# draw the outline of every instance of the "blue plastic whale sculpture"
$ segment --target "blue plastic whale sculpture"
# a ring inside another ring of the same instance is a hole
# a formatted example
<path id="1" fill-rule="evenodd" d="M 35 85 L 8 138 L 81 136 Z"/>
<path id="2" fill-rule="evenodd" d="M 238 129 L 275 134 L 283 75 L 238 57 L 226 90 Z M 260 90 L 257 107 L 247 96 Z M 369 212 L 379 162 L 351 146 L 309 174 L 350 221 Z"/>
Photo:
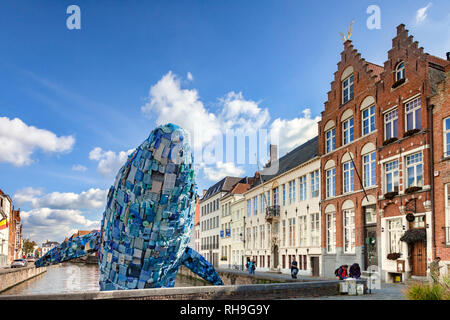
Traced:
<path id="1" fill-rule="evenodd" d="M 176 125 L 168 124 L 154 129 L 149 136 L 128 158 L 126 163 L 117 174 L 114 185 L 109 190 L 106 207 L 101 224 L 101 230 L 84 236 L 75 237 L 54 248 L 34 263 L 38 267 L 55 264 L 90 254 L 98 250 L 100 275 L 100 290 L 111 290 L 173 287 L 179 268 L 182 264 L 210 283 L 217 285 L 223 285 L 222 281 L 212 265 L 198 253 L 187 246 L 193 226 L 196 194 L 195 177 L 193 167 L 193 157 L 185 131 Z"/>

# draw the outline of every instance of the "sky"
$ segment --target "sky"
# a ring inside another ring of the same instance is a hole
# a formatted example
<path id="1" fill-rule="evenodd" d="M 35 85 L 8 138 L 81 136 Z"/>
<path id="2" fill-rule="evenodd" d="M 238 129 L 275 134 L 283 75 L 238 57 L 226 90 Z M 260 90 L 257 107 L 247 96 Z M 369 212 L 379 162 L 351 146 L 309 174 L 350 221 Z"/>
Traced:
<path id="1" fill-rule="evenodd" d="M 250 139 L 247 143 L 245 161 L 238 161 L 238 154 L 219 159 L 213 157 L 215 143 L 227 132 L 240 137 L 264 132 L 278 137 L 279 156 L 317 135 L 317 126 L 343 46 L 340 32 L 346 33 L 354 20 L 351 41 L 366 60 L 383 66 L 398 24 L 403 23 L 426 52 L 444 58 L 450 47 L 450 1 L 292 1 L 244 0 L 202 1 L 198 0 L 166 1 L 18 1 L 0 2 L 0 188 L 12 197 L 16 208 L 21 208 L 24 236 L 41 243 L 46 240 L 61 241 L 77 230 L 97 229 L 105 206 L 107 189 L 113 184 L 115 175 L 131 151 L 144 141 L 155 126 L 169 122 L 179 124 L 192 134 L 193 147 L 200 156 L 195 158 L 197 182 L 199 192 L 227 175 L 252 176 L 259 166 L 251 162 Z M 367 22 L 373 11 L 366 12 L 372 4 L 380 9 L 380 28 L 369 28 Z M 70 5 L 79 6 L 79 28 L 68 29 L 75 21 Z"/>

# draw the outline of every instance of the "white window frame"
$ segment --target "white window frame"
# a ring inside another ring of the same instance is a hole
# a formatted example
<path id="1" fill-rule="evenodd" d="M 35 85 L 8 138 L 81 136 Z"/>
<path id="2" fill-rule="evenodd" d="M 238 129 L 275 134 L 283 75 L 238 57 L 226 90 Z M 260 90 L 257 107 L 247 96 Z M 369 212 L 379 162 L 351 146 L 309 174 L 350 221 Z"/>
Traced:
<path id="1" fill-rule="evenodd" d="M 443 120 L 443 140 L 444 144 L 443 149 L 444 153 L 444 157 L 450 157 L 450 117 L 447 118 Z"/>
<path id="2" fill-rule="evenodd" d="M 316 171 L 311 172 L 310 176 L 311 178 L 311 197 L 314 198 L 319 196 L 319 170 L 314 170 Z"/>
<path id="3" fill-rule="evenodd" d="M 405 103 L 405 132 L 410 130 L 417 129 L 421 129 L 421 97 L 418 97 L 414 99 Z M 409 128 L 408 127 L 408 115 L 409 115 L 412 114 L 413 120 L 413 127 Z M 419 109 L 419 115 L 416 114 Z M 418 128 L 418 120 L 420 125 Z"/>
<path id="4" fill-rule="evenodd" d="M 335 128 L 333 127 L 325 132 L 325 141 L 326 141 L 325 145 L 326 149 L 326 153 L 328 153 L 334 150 L 335 150 Z"/>
<path id="5" fill-rule="evenodd" d="M 327 170 L 326 171 L 326 198 L 335 197 L 336 193 L 336 168 L 334 167 Z"/>
<path id="6" fill-rule="evenodd" d="M 342 122 L 342 133 L 343 131 L 342 138 L 342 145 L 346 145 L 352 143 L 354 140 L 354 121 L 353 116 L 347 119 Z M 348 126 L 346 129 L 345 127 L 348 122 Z"/>
<path id="7" fill-rule="evenodd" d="M 349 208 L 351 209 L 347 209 L 343 210 L 343 225 L 344 231 L 343 229 L 344 241 L 344 253 L 348 254 L 352 254 L 355 253 L 355 212 L 354 208 Z"/>
<path id="8" fill-rule="evenodd" d="M 343 181 L 342 179 L 343 185 L 343 194 L 347 193 L 355 191 L 354 190 L 354 181 L 355 181 L 354 177 L 355 173 L 355 169 L 352 161 L 348 161 L 342 164 L 343 176 Z M 348 170 L 346 167 L 348 164 Z"/>
<path id="9" fill-rule="evenodd" d="M 395 218 L 387 220 L 387 234 L 388 240 L 387 238 L 388 248 L 388 253 L 401 253 L 402 251 L 402 241 L 400 241 L 400 239 L 404 232 L 403 229 L 403 225 L 402 218 Z"/>
<path id="10" fill-rule="evenodd" d="M 300 188 L 299 186 L 300 195 L 299 200 L 302 201 L 306 200 L 307 198 L 307 176 L 305 175 L 300 177 L 299 178 L 299 182 Z"/>
<path id="11" fill-rule="evenodd" d="M 298 222 L 299 228 L 299 246 L 304 247 L 308 245 L 307 242 L 308 237 L 307 236 L 307 216 L 305 215 L 301 215 L 303 216 L 299 216 L 299 224 Z"/>
<path id="12" fill-rule="evenodd" d="M 327 232 L 326 237 L 327 235 L 327 241 L 326 245 L 327 253 L 335 253 L 336 251 L 336 212 L 331 212 L 326 214 L 326 226 Z"/>
<path id="13" fill-rule="evenodd" d="M 317 213 L 311 213 L 310 216 L 311 231 L 310 234 L 310 245 L 313 246 L 320 246 L 320 215 L 317 211 Z"/>
<path id="14" fill-rule="evenodd" d="M 446 235 L 445 233 L 446 239 L 446 244 L 449 245 L 450 245 L 450 183 L 448 183 L 444 185 L 445 191 L 445 214 L 446 218 L 445 223 L 445 227 Z"/>
<path id="15" fill-rule="evenodd" d="M 361 114 L 362 118 L 362 135 L 364 136 L 369 134 L 375 131 L 375 105 L 372 105 L 362 110 Z M 367 113 L 366 117 L 364 114 L 367 112 Z M 367 132 L 365 132 L 366 127 L 367 128 Z M 367 121 L 367 126 L 366 124 Z"/>
<path id="16" fill-rule="evenodd" d="M 405 78 L 405 63 L 402 61 L 397 65 L 395 74 L 396 76 L 396 81 L 398 81 Z M 400 73 L 400 77 L 399 75 Z"/>
<path id="17" fill-rule="evenodd" d="M 396 160 L 390 161 L 384 164 L 384 179 L 385 185 L 384 183 L 385 188 L 385 192 L 390 192 L 399 191 L 400 184 L 399 183 L 400 178 L 399 175 L 399 161 L 397 158 Z M 393 189 L 391 190 L 388 189 L 388 175 L 392 173 L 392 183 Z M 394 163 L 396 163 L 396 165 L 394 168 Z M 397 188 L 397 190 L 395 190 L 395 185 Z"/>
<path id="18" fill-rule="evenodd" d="M 353 99 L 354 95 L 354 75 L 352 74 L 343 80 L 342 81 L 342 104 L 344 104 Z"/>
<path id="19" fill-rule="evenodd" d="M 367 187 L 371 187 L 376 185 L 376 155 L 374 150 L 373 152 L 362 155 L 363 169 L 363 184 L 365 188 Z"/>
<path id="20" fill-rule="evenodd" d="M 395 109 L 388 112 L 384 114 L 384 132 L 385 140 L 390 139 L 388 138 L 398 137 L 398 110 L 396 107 Z M 391 126 L 390 131 L 388 137 L 388 132 L 387 125 L 390 124 Z M 396 127 L 396 130 L 394 130 L 394 127 Z"/>
<path id="21" fill-rule="evenodd" d="M 405 170 L 406 170 L 405 175 L 405 179 L 406 188 L 412 187 L 415 186 L 422 187 L 423 185 L 424 175 L 423 158 L 423 154 L 422 152 L 418 152 L 407 156 L 405 158 L 405 165 L 406 163 Z M 414 173 L 414 176 L 413 181 L 410 185 L 409 176 L 409 172 L 411 168 Z M 418 180 L 419 174 L 420 172 L 420 181 Z"/>

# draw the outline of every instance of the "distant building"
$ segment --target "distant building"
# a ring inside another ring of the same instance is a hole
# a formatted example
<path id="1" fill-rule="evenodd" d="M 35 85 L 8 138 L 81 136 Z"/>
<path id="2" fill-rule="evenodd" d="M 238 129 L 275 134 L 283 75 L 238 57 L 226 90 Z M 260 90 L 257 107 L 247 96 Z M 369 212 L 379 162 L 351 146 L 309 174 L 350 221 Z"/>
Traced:
<path id="1" fill-rule="evenodd" d="M 42 255 L 44 255 L 48 252 L 55 247 L 59 245 L 59 243 L 58 242 L 54 242 L 46 240 L 48 241 L 42 244 Z"/>
<path id="2" fill-rule="evenodd" d="M 5 194 L 1 189 L 0 192 L 0 267 L 8 266 L 8 255 L 9 233 L 9 223 L 11 212 L 12 205 L 12 201 L 9 195 Z"/>
<path id="3" fill-rule="evenodd" d="M 13 260 L 18 259 L 23 257 L 23 254 L 22 250 L 23 246 L 22 231 L 22 225 L 20 215 L 20 209 L 16 210 L 15 211 L 14 206 L 11 211 L 11 217 L 9 221 L 9 228 L 8 261 L 11 264 Z"/>

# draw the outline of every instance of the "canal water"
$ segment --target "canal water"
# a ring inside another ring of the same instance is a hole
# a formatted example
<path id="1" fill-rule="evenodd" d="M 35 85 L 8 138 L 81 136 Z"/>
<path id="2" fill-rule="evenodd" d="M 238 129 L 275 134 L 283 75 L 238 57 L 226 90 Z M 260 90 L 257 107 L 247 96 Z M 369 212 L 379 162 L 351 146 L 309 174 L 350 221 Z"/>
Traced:
<path id="1" fill-rule="evenodd" d="M 99 291 L 99 273 L 97 264 L 67 263 L 63 263 L 58 265 L 47 267 L 47 272 L 20 284 L 8 290 L 1 293 L 1 295 L 14 295 L 43 294 L 58 293 Z M 185 287 L 202 285 L 199 283 L 190 281 L 184 277 L 178 277 L 176 281 L 175 287 Z"/>

